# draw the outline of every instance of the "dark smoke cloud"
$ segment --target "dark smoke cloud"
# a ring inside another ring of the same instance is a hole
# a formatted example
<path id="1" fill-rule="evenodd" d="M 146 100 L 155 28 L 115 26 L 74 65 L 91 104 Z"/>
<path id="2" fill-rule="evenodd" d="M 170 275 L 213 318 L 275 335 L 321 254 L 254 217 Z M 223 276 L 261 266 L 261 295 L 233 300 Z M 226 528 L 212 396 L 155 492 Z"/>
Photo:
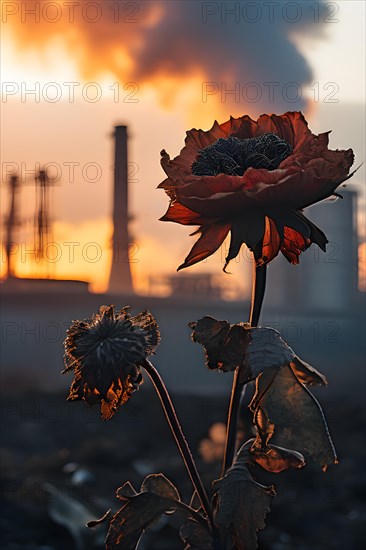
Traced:
<path id="1" fill-rule="evenodd" d="M 308 64 L 291 40 L 292 33 L 302 36 L 310 34 L 320 37 L 324 30 L 324 19 L 332 17 L 325 2 L 286 2 L 282 1 L 270 2 L 225 2 L 171 1 L 150 0 L 141 2 L 119 2 L 120 9 L 118 14 L 109 7 L 117 2 L 100 2 L 102 15 L 98 22 L 92 23 L 75 8 L 75 21 L 71 24 L 64 15 L 60 21 L 52 24 L 42 20 L 37 24 L 30 16 L 26 22 L 21 24 L 19 14 L 8 18 L 9 25 L 17 21 L 17 38 L 22 47 L 42 46 L 56 36 L 60 35 L 78 63 L 82 74 L 89 77 L 104 71 L 113 72 L 121 81 L 132 80 L 142 84 L 152 81 L 158 88 L 160 75 L 168 75 L 181 79 L 199 72 L 208 81 L 231 88 L 237 81 L 241 88 L 253 81 L 265 92 L 260 103 L 263 110 L 276 111 L 305 108 L 305 97 L 295 103 L 291 102 L 281 92 L 291 82 L 300 90 L 311 83 L 312 73 Z M 273 102 L 270 97 L 268 86 L 263 83 L 277 83 Z M 297 89 L 293 86 L 289 93 L 293 98 Z M 228 13 L 235 8 L 236 14 Z M 89 4 L 86 0 L 80 4 Z M 92 8 L 86 13 L 92 14 Z"/>
<path id="2" fill-rule="evenodd" d="M 254 82 L 259 84 L 263 91 L 267 89 L 260 106 L 274 109 L 274 105 L 269 100 L 269 85 L 263 87 L 263 83 L 276 83 L 275 108 L 291 108 L 291 103 L 282 97 L 282 91 L 291 82 L 301 87 L 311 82 L 312 74 L 309 65 L 290 40 L 290 33 L 321 35 L 321 23 L 315 23 L 317 14 L 311 11 L 308 2 L 163 2 L 165 14 L 156 27 L 148 29 L 145 35 L 145 47 L 137 57 L 137 78 L 151 77 L 163 69 L 176 75 L 189 74 L 193 67 L 203 68 L 208 81 L 227 84 L 227 89 L 232 89 L 235 82 L 239 82 L 242 89 L 247 83 Z M 225 11 L 236 8 L 235 14 Z M 288 92 L 295 95 L 295 86 Z M 322 5 L 318 3 L 320 14 Z M 297 108 L 305 106 L 302 102 Z"/>

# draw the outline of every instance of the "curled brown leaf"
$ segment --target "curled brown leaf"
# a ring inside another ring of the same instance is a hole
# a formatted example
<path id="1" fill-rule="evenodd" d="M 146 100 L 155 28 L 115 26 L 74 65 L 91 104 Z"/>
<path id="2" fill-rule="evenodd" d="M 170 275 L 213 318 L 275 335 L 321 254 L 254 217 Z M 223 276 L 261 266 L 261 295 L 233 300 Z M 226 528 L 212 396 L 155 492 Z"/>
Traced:
<path id="1" fill-rule="evenodd" d="M 307 380 L 309 384 L 314 383 L 314 379 L 324 383 L 319 377 L 319 373 L 302 371 L 300 381 L 296 375 L 296 370 L 291 363 L 280 368 L 270 368 L 266 370 L 257 378 L 255 394 L 250 405 L 259 436 L 264 445 L 270 444 L 304 453 L 309 453 L 321 466 L 325 471 L 330 464 L 337 463 L 337 457 L 323 412 L 318 402 L 301 380 Z"/>
<path id="2" fill-rule="evenodd" d="M 250 450 L 253 461 L 260 465 L 261 467 L 270 472 L 275 473 L 279 473 L 288 469 L 298 469 L 305 466 L 305 460 L 302 454 L 296 451 L 270 444 L 263 448 L 262 448 L 260 440 L 257 438 Z"/>

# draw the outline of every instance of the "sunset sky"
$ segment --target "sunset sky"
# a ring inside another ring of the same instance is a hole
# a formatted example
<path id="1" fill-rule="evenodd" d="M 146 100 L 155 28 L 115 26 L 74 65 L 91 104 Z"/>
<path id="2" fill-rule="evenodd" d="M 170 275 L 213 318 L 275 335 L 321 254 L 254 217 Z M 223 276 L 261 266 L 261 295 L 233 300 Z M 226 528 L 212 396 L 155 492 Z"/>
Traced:
<path id="1" fill-rule="evenodd" d="M 163 274 L 173 274 L 188 252 L 193 241 L 189 229 L 158 221 L 168 206 L 167 196 L 156 187 L 164 177 L 159 161 L 162 148 L 175 156 L 182 147 L 186 130 L 192 127 L 208 129 L 216 118 L 221 123 L 231 116 L 250 115 L 255 118 L 264 112 L 282 113 L 288 110 L 303 110 L 314 133 L 331 130 L 330 143 L 332 148 L 353 148 L 356 154 L 355 167 L 364 162 L 365 98 L 364 66 L 365 6 L 364 1 L 314 2 L 210 2 L 174 1 L 112 2 L 108 1 L 2 2 L 2 132 L 1 157 L 2 215 L 8 210 L 7 175 L 17 169 L 22 181 L 20 224 L 16 235 L 20 243 L 15 267 L 19 276 L 48 276 L 85 279 L 91 282 L 93 291 L 106 291 L 109 273 L 112 199 L 113 125 L 128 124 L 129 136 L 131 234 L 135 244 L 132 250 L 132 268 L 137 292 L 148 292 L 148 277 Z M 51 193 L 54 247 L 49 249 L 50 260 L 43 265 L 36 264 L 30 252 L 33 246 L 34 189 L 31 172 L 49 163 L 49 174 L 57 179 Z M 359 229 L 361 242 L 365 240 L 365 169 L 361 167 L 351 184 L 359 191 Z M 249 261 L 233 263 L 231 281 L 247 292 L 250 284 Z M 220 251 L 204 263 L 191 268 L 191 272 L 214 271 L 224 278 L 228 276 L 221 273 L 225 251 Z M 6 265 L 2 254 L 1 273 L 5 273 Z"/>

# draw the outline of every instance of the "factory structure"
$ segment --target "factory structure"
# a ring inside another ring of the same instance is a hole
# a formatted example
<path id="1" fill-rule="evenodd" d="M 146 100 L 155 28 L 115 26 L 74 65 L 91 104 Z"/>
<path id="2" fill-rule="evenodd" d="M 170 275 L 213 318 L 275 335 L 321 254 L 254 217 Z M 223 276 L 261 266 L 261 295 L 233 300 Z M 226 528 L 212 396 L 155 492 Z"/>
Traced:
<path id="1" fill-rule="evenodd" d="M 113 255 L 107 294 L 93 294 L 88 291 L 86 282 L 49 279 L 20 279 L 15 277 L 11 263 L 11 252 L 17 215 L 16 209 L 19 187 L 14 178 L 9 182 L 11 199 L 6 224 L 7 241 L 5 248 L 8 259 L 8 278 L 1 284 L 2 302 L 2 383 L 19 389 L 19 379 L 27 389 L 35 386 L 39 389 L 52 390 L 63 388 L 66 382 L 59 374 L 62 369 L 63 343 L 66 329 L 74 318 L 82 319 L 97 311 L 100 305 L 114 303 L 118 308 L 128 304 L 137 312 L 149 308 L 156 317 L 162 334 L 162 341 L 157 351 L 156 360 L 168 386 L 174 391 L 185 393 L 200 392 L 213 394 L 226 392 L 231 383 L 230 377 L 216 376 L 203 366 L 204 360 L 201 346 L 192 344 L 187 323 L 208 314 L 234 323 L 246 321 L 250 301 L 223 301 L 223 293 L 213 274 L 192 273 L 163 276 L 171 294 L 166 297 L 156 297 L 152 284 L 150 296 L 139 296 L 134 293 L 133 282 L 127 251 L 131 238 L 129 227 L 131 216 L 128 205 L 128 142 L 127 127 L 121 125 L 114 128 L 114 148 L 115 162 L 113 196 Z M 364 293 L 358 291 L 357 193 L 350 186 L 340 191 L 343 197 L 332 204 L 325 201 L 307 209 L 306 215 L 323 230 L 330 240 L 325 253 L 313 245 L 301 256 L 300 266 L 292 266 L 280 255 L 268 266 L 269 274 L 261 323 L 278 329 L 289 344 L 303 358 L 323 370 L 333 384 L 333 390 L 340 395 L 345 391 L 342 372 L 334 366 L 346 363 L 354 385 L 355 396 L 364 387 L 363 370 L 359 368 L 363 360 Z M 40 237 L 46 238 L 46 232 L 50 231 L 44 199 L 38 227 Z M 46 198 L 47 179 L 40 173 L 38 187 Z"/>
<path id="2" fill-rule="evenodd" d="M 268 266 L 269 274 L 266 295 L 267 303 L 274 307 L 283 307 L 290 304 L 311 310 L 322 308 L 329 310 L 340 311 L 356 307 L 361 294 L 358 289 L 358 252 L 357 217 L 357 191 L 346 188 L 339 191 L 344 199 L 326 200 L 311 207 L 306 210 L 307 217 L 324 231 L 329 240 L 326 252 L 322 251 L 317 245 L 313 244 L 306 252 L 301 254 L 299 266 L 291 266 L 281 254 Z"/>

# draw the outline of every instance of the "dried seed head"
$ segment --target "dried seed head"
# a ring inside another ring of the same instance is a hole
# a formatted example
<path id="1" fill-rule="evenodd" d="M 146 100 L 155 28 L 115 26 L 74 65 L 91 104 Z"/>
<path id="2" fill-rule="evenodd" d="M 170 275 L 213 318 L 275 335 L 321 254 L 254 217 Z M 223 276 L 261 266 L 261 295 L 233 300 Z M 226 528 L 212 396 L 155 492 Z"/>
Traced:
<path id="1" fill-rule="evenodd" d="M 63 372 L 74 370 L 74 379 L 70 389 L 69 400 L 84 400 L 89 404 L 101 403 L 102 418 L 106 419 L 111 418 L 115 413 L 119 406 L 127 402 L 134 391 L 138 389 L 143 380 L 140 368 L 141 362 L 149 355 L 153 353 L 160 340 L 160 336 L 155 319 L 149 312 L 145 311 L 134 317 L 129 314 L 126 307 L 115 313 L 114 306 L 102 306 L 97 314 L 90 319 L 80 321 L 76 320 L 67 331 L 67 337 L 64 343 L 65 354 L 64 359 L 66 368 Z"/>

